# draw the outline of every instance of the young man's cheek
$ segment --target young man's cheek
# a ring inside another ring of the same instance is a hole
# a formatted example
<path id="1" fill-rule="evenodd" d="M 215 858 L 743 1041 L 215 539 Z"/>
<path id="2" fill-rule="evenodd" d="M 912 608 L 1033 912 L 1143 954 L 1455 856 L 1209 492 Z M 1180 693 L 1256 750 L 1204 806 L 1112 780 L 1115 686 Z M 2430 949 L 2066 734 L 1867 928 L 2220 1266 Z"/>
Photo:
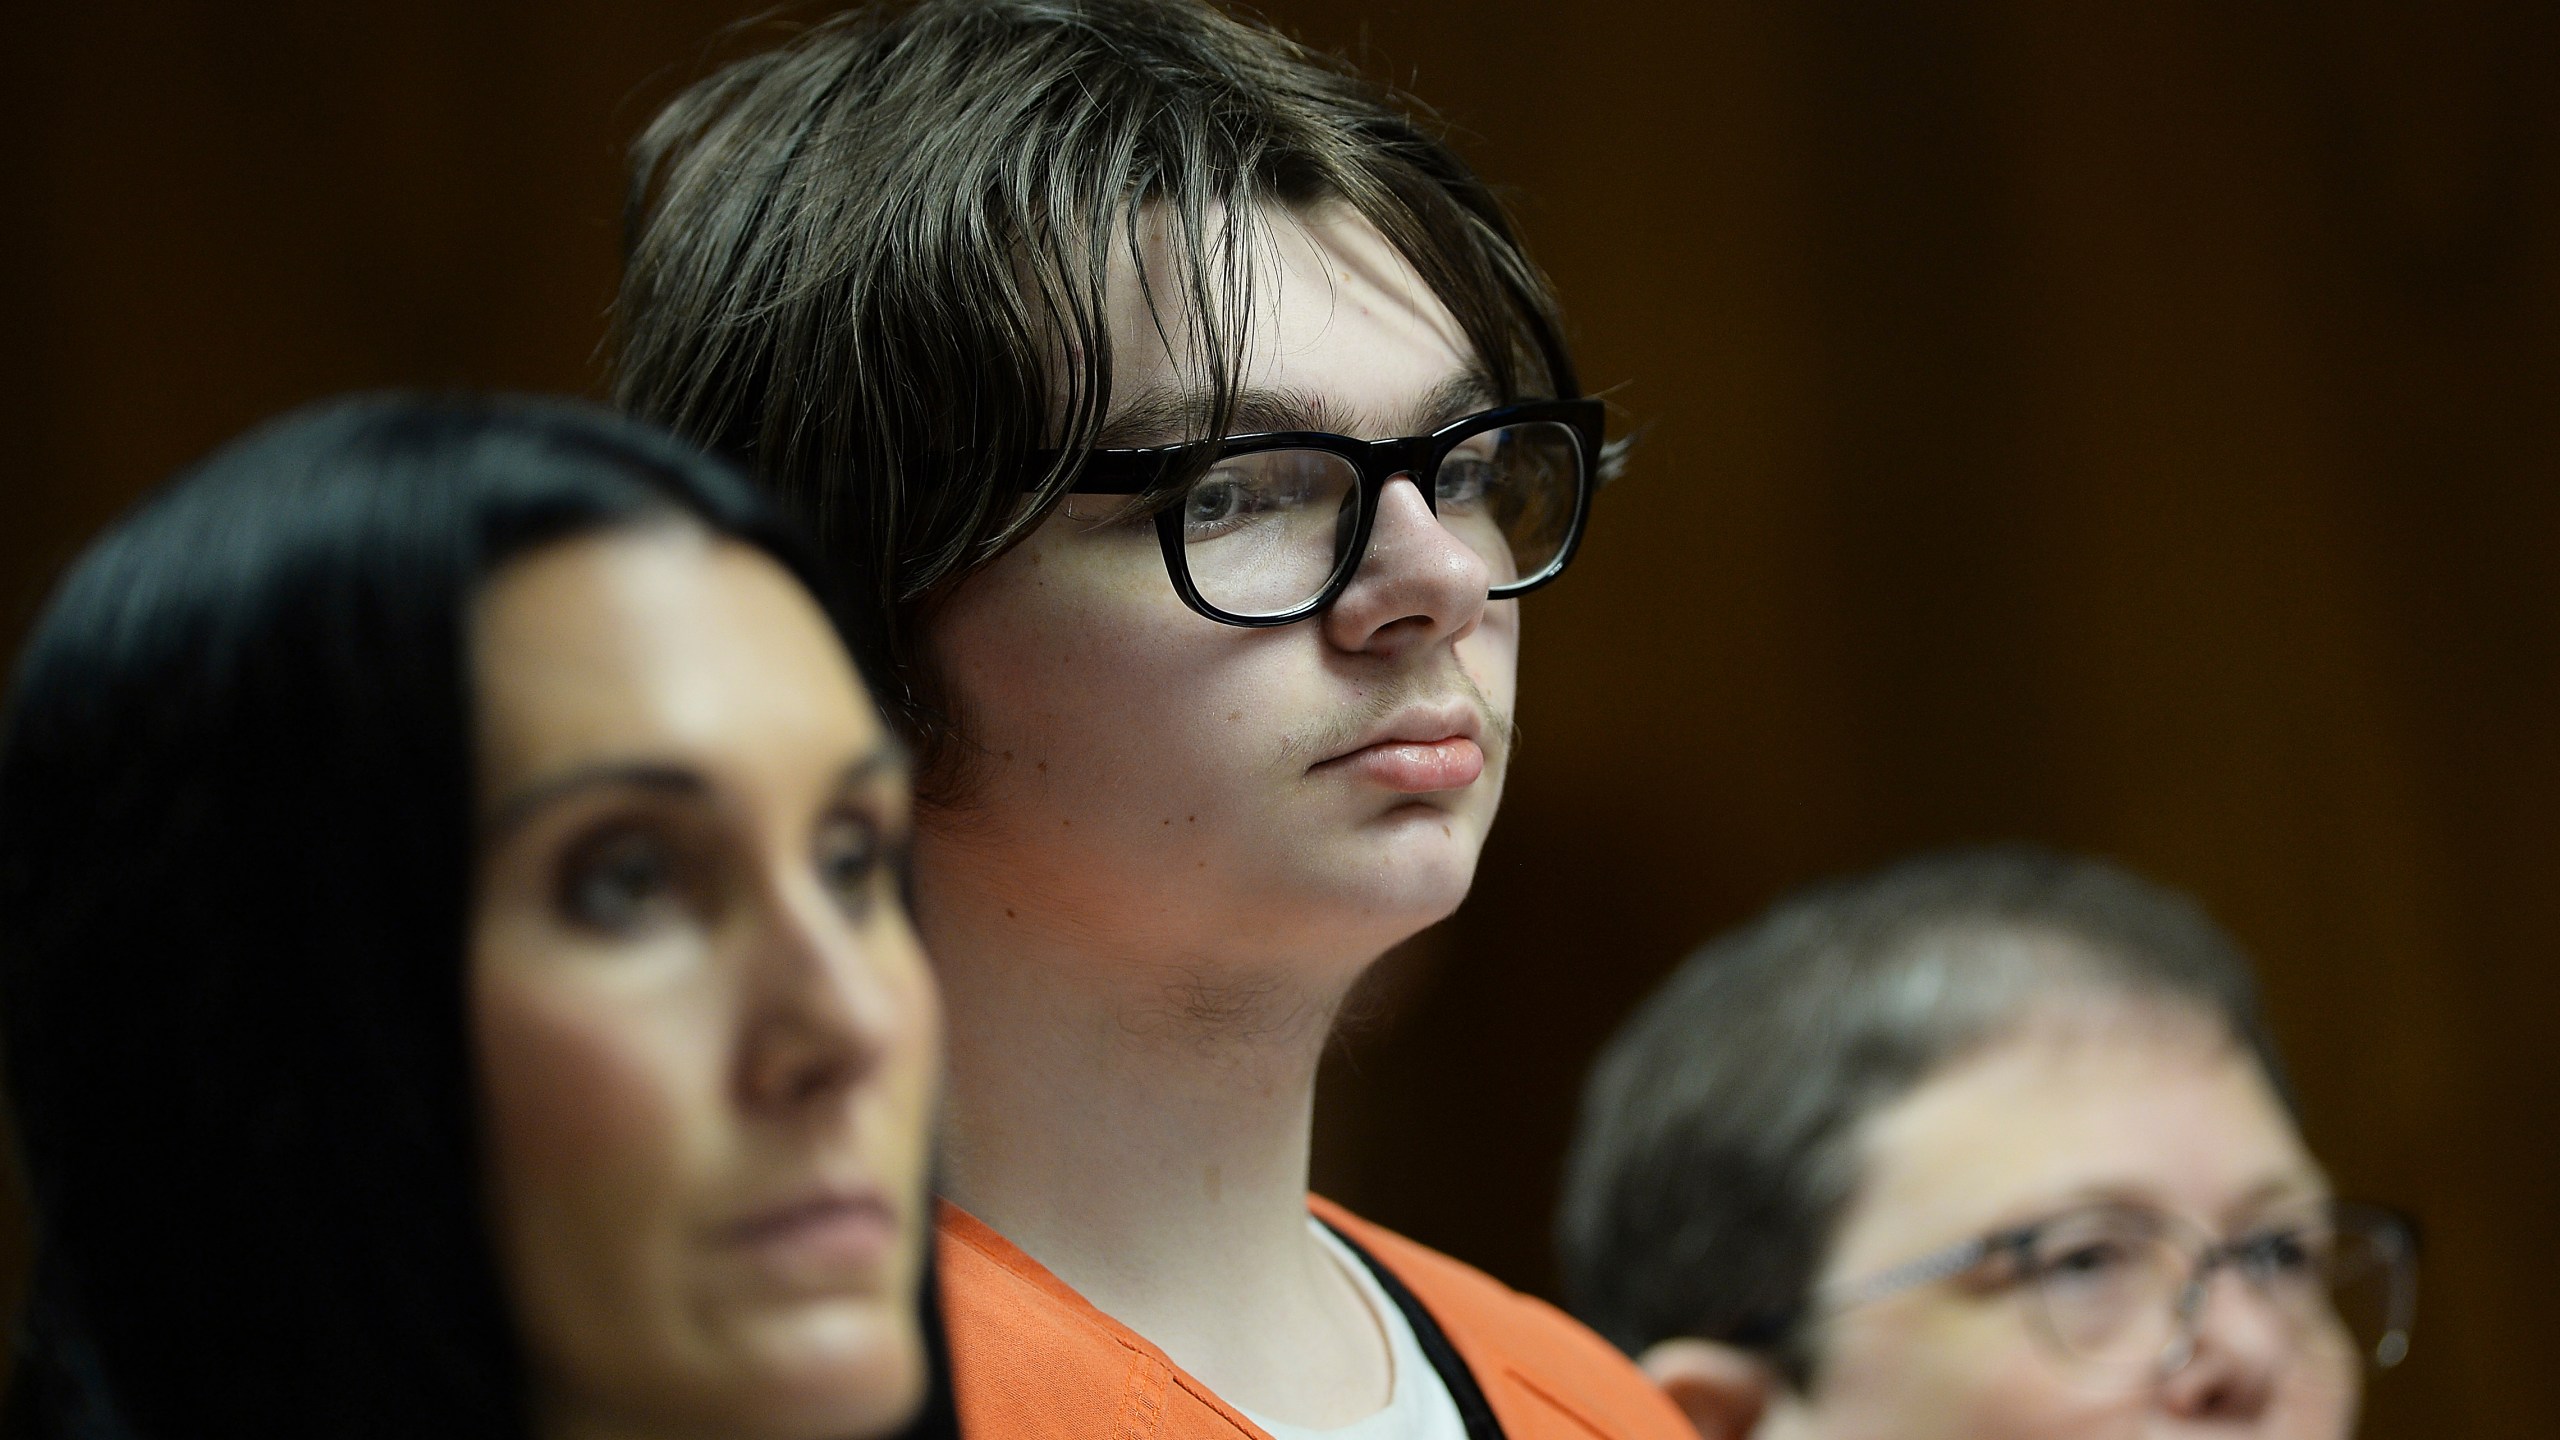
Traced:
<path id="1" fill-rule="evenodd" d="M 1488 608 L 1484 623 L 1456 646 L 1457 663 L 1498 716 L 1507 721 L 1515 712 L 1520 664 L 1519 601 L 1497 602 Z M 1502 747 L 1507 762 L 1508 743 Z"/>

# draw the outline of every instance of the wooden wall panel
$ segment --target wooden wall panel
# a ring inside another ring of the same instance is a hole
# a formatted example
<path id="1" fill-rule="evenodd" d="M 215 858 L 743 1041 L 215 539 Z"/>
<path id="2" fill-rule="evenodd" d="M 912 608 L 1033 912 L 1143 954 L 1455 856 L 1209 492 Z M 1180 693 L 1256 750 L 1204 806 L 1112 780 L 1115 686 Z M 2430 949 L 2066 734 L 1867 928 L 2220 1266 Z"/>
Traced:
<path id="1" fill-rule="evenodd" d="M 1298 23 L 1408 79 L 1473 133 L 1471 154 L 1521 194 L 1525 223 L 1574 310 L 1591 382 L 1611 385 L 1646 439 L 1571 578 L 1529 602 L 1523 756 L 1474 901 L 1416 951 L 1334 1069 L 1327 1179 L 1356 1203 L 1528 1284 L 1552 1283 L 1544 1233 L 1574 1077 L 1593 1046 L 1684 949 L 1801 880 L 1931 845 L 2019 835 L 2111 854 L 2201 894 L 2259 954 L 2318 1147 L 2350 1189 L 2415 1206 L 2429 1228 L 2425 1322 L 2416 1358 L 2377 1390 L 2368 1434 L 2538 1434 L 2556 1401 L 2542 1301 L 2560 1274 L 2530 1237 L 2560 1209 L 2560 1069 L 2548 1059 L 2560 770 L 2560 535 L 2555 34 L 2543 7 L 2475 3 L 2422 16 L 2375 5 L 1594 4 L 1560 27 L 1541 6 L 1449 3 L 1286 6 Z"/>

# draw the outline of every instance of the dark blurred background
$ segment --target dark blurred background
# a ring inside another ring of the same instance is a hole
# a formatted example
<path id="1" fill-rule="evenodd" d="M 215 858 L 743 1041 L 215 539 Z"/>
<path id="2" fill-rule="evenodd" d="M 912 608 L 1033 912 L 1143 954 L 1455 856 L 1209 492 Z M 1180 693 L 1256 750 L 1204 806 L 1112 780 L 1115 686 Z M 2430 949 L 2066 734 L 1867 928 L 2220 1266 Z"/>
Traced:
<path id="1" fill-rule="evenodd" d="M 1597 0 L 1568 10 L 1520 0 L 1273 0 L 1269 14 L 1440 106 L 1472 159 L 1505 186 L 1570 307 L 1586 375 L 1644 435 L 1571 577 L 1529 603 L 1523 758 L 1470 907 L 1397 958 L 1327 1083 L 1320 1180 L 1343 1200 L 1530 1289 L 1551 1289 L 1550 1197 L 1580 1069 L 1616 1020 L 1688 947 L 1802 881 L 1948 842 L 2023 836 L 2112 855 L 2201 895 L 2259 954 L 2317 1147 L 2350 1192 L 2416 1208 L 2430 1246 L 2416 1353 L 2373 1397 L 2371 1436 L 2544 1437 L 2559 1410 L 2560 981 L 2560 483 L 2560 8 L 2530 0 L 2146 0 L 2142 3 Z M 56 567 L 141 488 L 264 414 L 345 387 L 431 382 L 597 392 L 603 317 L 615 283 L 621 148 L 659 102 L 720 54 L 740 1 L 31 5 L 12 19 L 0 161 L 0 366 L 0 652 L 11 651 Z"/>

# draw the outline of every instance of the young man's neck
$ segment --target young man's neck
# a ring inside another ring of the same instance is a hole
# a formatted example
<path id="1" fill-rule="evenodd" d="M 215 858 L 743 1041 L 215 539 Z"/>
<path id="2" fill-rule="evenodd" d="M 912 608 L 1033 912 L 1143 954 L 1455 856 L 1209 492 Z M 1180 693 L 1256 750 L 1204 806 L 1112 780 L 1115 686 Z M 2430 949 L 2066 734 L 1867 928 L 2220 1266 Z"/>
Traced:
<path id="1" fill-rule="evenodd" d="M 920 883 L 917 914 L 943 986 L 951 1052 L 942 1183 L 947 1196 L 1237 1404 L 1295 1423 L 1346 1424 L 1385 1403 L 1383 1349 L 1355 1291 L 1312 1238 L 1305 1206 L 1315 1079 L 1334 1013 L 1361 964 L 1341 964 L 1322 989 L 1216 982 L 1176 962 L 1109 952 L 1087 935 L 1064 936 L 965 889 L 946 890 Z M 1308 1347 L 1333 1350 L 1331 1363 L 1306 1364 Z"/>

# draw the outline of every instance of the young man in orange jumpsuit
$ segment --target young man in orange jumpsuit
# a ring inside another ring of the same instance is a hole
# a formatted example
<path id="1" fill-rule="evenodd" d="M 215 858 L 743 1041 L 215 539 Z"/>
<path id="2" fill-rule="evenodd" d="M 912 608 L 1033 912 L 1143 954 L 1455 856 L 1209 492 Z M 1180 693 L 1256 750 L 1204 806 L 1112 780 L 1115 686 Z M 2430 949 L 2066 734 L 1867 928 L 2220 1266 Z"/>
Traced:
<path id="1" fill-rule="evenodd" d="M 1509 758 L 1521 599 L 1570 560 L 1604 456 L 1599 405 L 1578 394 L 1551 297 L 1483 184 L 1383 94 L 1265 29 L 1186 0 L 935 0 L 842 17 L 711 77 L 674 103 L 642 138 L 618 337 L 620 401 L 744 459 L 813 524 L 862 589 L 865 663 L 919 752 L 921 806 L 912 895 L 947 1001 L 952 1046 L 939 1252 L 962 1419 L 979 1436 L 1678 1437 L 1681 1418 L 1622 1357 L 1558 1311 L 1307 1195 L 1313 1083 L 1341 998 L 1375 958 L 1461 903 Z"/>

